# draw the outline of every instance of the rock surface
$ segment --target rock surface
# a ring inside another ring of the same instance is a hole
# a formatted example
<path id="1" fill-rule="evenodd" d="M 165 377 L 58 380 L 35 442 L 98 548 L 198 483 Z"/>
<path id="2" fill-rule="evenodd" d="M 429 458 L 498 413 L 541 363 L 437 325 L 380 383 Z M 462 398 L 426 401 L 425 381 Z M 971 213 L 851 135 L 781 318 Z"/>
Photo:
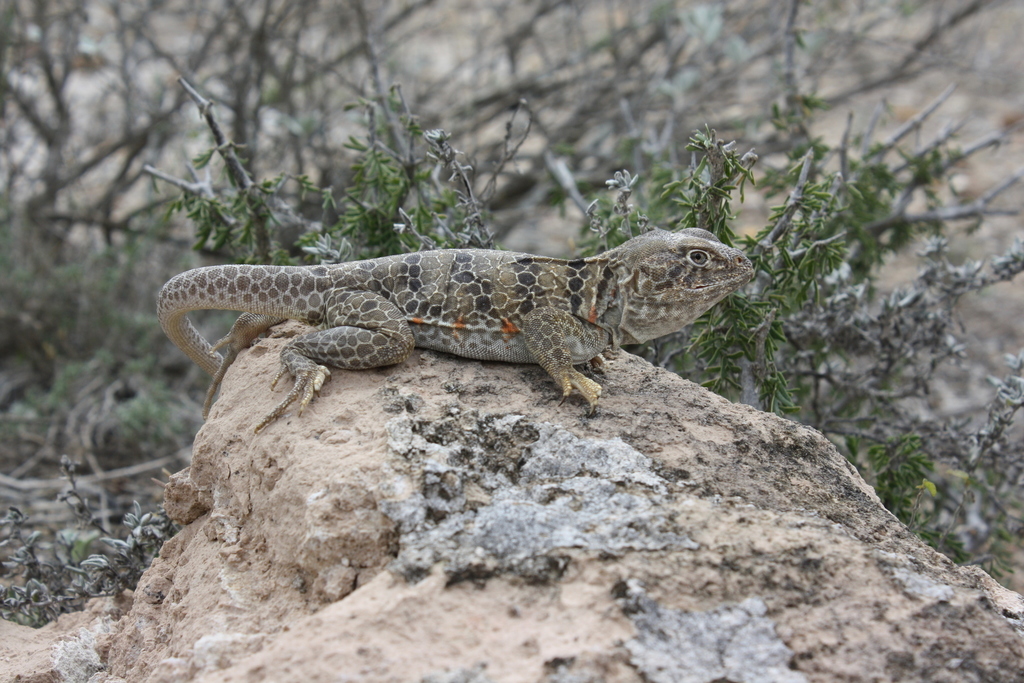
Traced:
<path id="1" fill-rule="evenodd" d="M 290 323 L 240 357 L 226 379 L 221 396 L 196 440 L 192 466 L 173 477 L 166 494 L 167 511 L 184 525 L 121 608 L 107 600 L 35 633 L 7 623 L 0 632 L 0 671 L 6 658 L 11 680 L 142 681 L 648 681 L 655 682 L 1024 681 L 1024 597 L 1003 589 L 978 568 L 959 568 L 915 538 L 880 505 L 873 491 L 820 433 L 736 404 L 625 353 L 605 364 L 601 407 L 591 419 L 576 398 L 558 406 L 556 387 L 539 367 L 481 363 L 420 350 L 400 366 L 359 372 L 337 371 L 302 417 L 289 413 L 256 436 L 252 429 L 284 394 L 268 391 L 281 345 L 301 327 Z"/>

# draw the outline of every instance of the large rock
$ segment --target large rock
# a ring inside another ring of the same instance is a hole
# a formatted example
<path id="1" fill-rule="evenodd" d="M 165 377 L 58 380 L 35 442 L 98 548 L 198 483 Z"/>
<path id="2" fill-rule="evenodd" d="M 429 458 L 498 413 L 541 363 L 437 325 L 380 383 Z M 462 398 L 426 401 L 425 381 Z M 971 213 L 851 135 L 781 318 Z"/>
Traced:
<path id="1" fill-rule="evenodd" d="M 1024 598 L 1001 588 L 978 568 L 960 568 L 919 541 L 881 505 L 870 487 L 820 433 L 736 404 L 625 353 L 606 364 L 600 410 L 590 419 L 576 397 L 559 406 L 555 385 L 539 367 L 474 362 L 420 350 L 398 367 L 335 374 L 303 415 L 287 414 L 256 436 L 252 429 L 284 394 L 268 390 L 284 339 L 274 337 L 240 356 L 195 444 L 192 466 L 174 477 L 167 490 L 167 510 L 186 526 L 143 577 L 127 615 L 94 635 L 96 653 L 107 669 L 92 681 L 638 681 L 1022 681 Z"/>

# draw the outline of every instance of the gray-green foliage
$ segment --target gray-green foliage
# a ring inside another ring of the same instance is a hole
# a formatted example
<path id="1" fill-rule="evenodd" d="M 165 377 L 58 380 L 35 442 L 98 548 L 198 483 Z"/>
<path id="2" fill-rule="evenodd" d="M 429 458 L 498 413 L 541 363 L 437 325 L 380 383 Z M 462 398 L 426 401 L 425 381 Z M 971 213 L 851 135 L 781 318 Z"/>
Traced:
<path id="1" fill-rule="evenodd" d="M 352 107 L 365 111 L 366 137 L 351 136 L 344 147 L 354 154 L 346 187 L 338 193 L 333 187 L 315 188 L 305 176 L 291 178 L 285 174 L 253 184 L 248 193 L 234 189 L 249 181 L 226 172 L 233 189 L 215 193 L 209 182 L 203 185 L 179 183 L 190 188 L 170 205 L 169 212 L 183 211 L 197 226 L 196 248 L 228 249 L 247 262 L 295 263 L 302 254 L 321 262 L 371 257 L 412 250 L 438 247 L 491 248 L 494 242 L 482 219 L 482 200 L 475 195 L 473 168 L 459 160 L 461 153 L 449 143 L 450 135 L 442 130 L 423 130 L 407 109 L 397 86 L 381 102 L 363 101 Z M 277 194 L 293 179 L 301 191 L 300 200 L 308 193 L 320 193 L 322 214 L 320 221 L 301 220 Z M 208 150 L 193 160 L 193 169 L 206 167 L 218 151 L 227 159 L 221 147 Z M 497 170 L 512 157 L 522 139 L 513 139 L 511 132 L 506 138 L 506 153 Z M 267 228 L 276 249 L 260 250 L 258 234 Z M 301 229 L 292 244 L 283 224 L 298 223 Z M 484 193 L 493 192 L 493 180 Z"/>
<path id="2" fill-rule="evenodd" d="M 177 526 L 161 512 L 143 513 L 137 502 L 133 512 L 124 515 L 122 533 L 110 536 L 92 515 L 87 502 L 75 488 L 75 467 L 65 455 L 61 467 L 71 486 L 61 497 L 70 506 L 81 523 L 80 528 L 59 530 L 50 541 L 38 530 L 27 530 L 30 521 L 17 507 L 10 507 L 0 521 L 0 547 L 4 552 L 4 560 L 0 566 L 0 578 L 11 579 L 0 584 L 0 617 L 31 626 L 42 626 L 61 614 L 80 609 L 86 600 L 95 597 L 115 595 L 127 589 L 134 589 L 139 579 L 165 542 L 177 532 Z"/>
<path id="3" fill-rule="evenodd" d="M 964 354 L 955 309 L 961 298 L 996 283 L 1012 280 L 1024 269 L 1024 243 L 1019 240 L 1004 254 L 994 256 L 989 262 L 952 263 L 945 238 L 951 219 L 982 219 L 997 191 L 970 205 L 944 203 L 935 188 L 965 153 L 944 136 L 914 153 L 903 148 L 899 131 L 881 144 L 848 136 L 837 150 L 813 139 L 792 149 L 788 168 L 767 170 L 760 182 L 781 200 L 772 211 L 768 224 L 754 235 L 735 236 L 730 229 L 731 201 L 742 194 L 751 160 L 707 131 L 695 134 L 688 147 L 694 158 L 688 169 L 673 168 L 660 158 L 651 159 L 651 184 L 664 190 L 628 214 L 606 201 L 603 217 L 596 210 L 591 224 L 615 226 L 604 238 L 614 244 L 632 235 L 624 226 L 655 221 L 677 228 L 703 227 L 745 250 L 756 266 L 756 280 L 680 333 L 659 339 L 641 350 L 647 357 L 723 394 L 769 410 L 786 413 L 823 431 L 842 447 L 876 489 L 885 505 L 931 543 L 958 561 L 977 560 L 998 571 L 1007 549 L 1005 542 L 1019 527 L 1019 497 L 1013 486 L 1024 463 L 1024 447 L 1008 435 L 1024 399 L 1023 354 L 1006 358 L 1011 372 L 1003 379 L 989 378 L 994 389 L 987 420 L 973 423 L 935 418 L 920 410 L 941 368 Z M 885 297 L 876 296 L 872 281 L 884 258 L 924 235 L 921 271 L 915 280 Z M 906 210 L 918 190 L 927 208 L 915 215 Z M 964 522 L 968 509 L 985 523 L 969 528 Z"/>
<path id="4" fill-rule="evenodd" d="M 159 357 L 147 351 L 161 347 L 164 337 L 152 313 L 152 295 L 144 285 L 153 278 L 148 252 L 152 245 L 145 237 L 118 247 L 113 247 L 58 260 L 43 250 L 0 249 L 0 354 L 5 358 L 4 368 L 18 368 L 3 386 L 2 401 L 11 414 L 0 425 L 0 450 L 8 459 L 3 465 L 13 468 L 20 454 L 39 446 L 17 436 L 46 420 L 63 425 L 64 429 L 47 431 L 45 447 L 57 452 L 93 450 L 104 466 L 119 465 L 143 452 L 160 454 L 178 448 L 189 419 L 177 408 L 166 378 L 159 373 Z M 18 243 L 9 223 L 0 212 L 0 243 Z"/>

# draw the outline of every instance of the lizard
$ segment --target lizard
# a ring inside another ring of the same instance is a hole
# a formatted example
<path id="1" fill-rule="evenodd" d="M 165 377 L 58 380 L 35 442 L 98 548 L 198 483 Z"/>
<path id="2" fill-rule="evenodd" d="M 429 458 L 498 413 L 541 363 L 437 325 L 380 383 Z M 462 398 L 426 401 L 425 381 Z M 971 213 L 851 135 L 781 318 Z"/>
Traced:
<path id="1" fill-rule="evenodd" d="M 679 330 L 754 277 L 752 264 L 742 251 L 725 245 L 710 232 L 694 228 L 673 232 L 654 228 L 602 254 L 569 260 L 506 251 L 479 249 L 448 249 L 417 252 L 335 264 L 306 266 L 220 265 L 192 269 L 172 277 L 158 295 L 158 317 L 165 334 L 192 360 L 213 377 L 202 412 L 205 420 L 226 372 L 240 352 L 272 326 L 287 319 L 297 319 L 318 328 L 291 340 L 282 350 L 280 370 L 271 385 L 272 391 L 287 372 L 294 380 L 289 394 L 254 428 L 257 433 L 284 414 L 296 400 L 300 416 L 330 376 L 329 366 L 353 371 L 402 363 L 416 346 L 474 359 L 539 364 L 560 386 L 563 401 L 576 389 L 595 412 L 603 388 L 573 367 L 625 344 L 641 343 Z M 226 335 L 211 346 L 186 317 L 188 312 L 205 308 L 243 312 Z"/>

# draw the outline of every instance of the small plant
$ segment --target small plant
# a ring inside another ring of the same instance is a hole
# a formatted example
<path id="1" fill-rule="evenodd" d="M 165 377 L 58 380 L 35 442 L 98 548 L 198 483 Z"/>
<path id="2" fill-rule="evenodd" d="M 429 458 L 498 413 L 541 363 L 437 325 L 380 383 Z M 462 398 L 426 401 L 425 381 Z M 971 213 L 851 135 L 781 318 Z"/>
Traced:
<path id="1" fill-rule="evenodd" d="M 196 225 L 197 238 L 194 247 L 236 252 L 244 262 L 287 264 L 298 263 L 292 249 L 322 263 L 378 256 L 414 250 L 438 248 L 493 248 L 493 238 L 484 221 L 484 203 L 495 190 L 497 176 L 517 152 L 529 131 L 529 111 L 523 102 L 515 108 L 508 123 L 503 153 L 480 197 L 475 189 L 474 168 L 459 160 L 461 153 L 451 145 L 451 135 L 440 129 L 424 131 L 407 108 L 398 86 L 391 89 L 388 96 L 351 105 L 366 112 L 367 137 L 350 137 L 345 147 L 355 154 L 348 186 L 338 198 L 332 188 L 317 188 L 304 176 L 292 178 L 284 174 L 258 183 L 245 168 L 236 151 L 244 147 L 227 139 L 214 113 L 213 104 L 181 78 L 180 82 L 202 112 L 216 145 L 194 159 L 188 169 L 194 181 L 186 181 L 147 165 L 144 170 L 155 179 L 177 186 L 183 193 L 169 205 L 169 213 L 184 212 Z M 320 193 L 323 214 L 321 222 L 303 219 L 280 194 L 290 180 L 298 184 L 301 194 Z M 231 187 L 217 190 L 208 168 L 215 155 L 220 155 Z M 525 132 L 514 133 L 512 122 L 525 115 L 528 120 Z M 299 227 L 294 244 L 281 241 L 290 237 L 284 227 Z M 449 172 L 448 187 L 437 180 L 440 172 Z"/>
<path id="2" fill-rule="evenodd" d="M 952 263 L 945 234 L 952 221 L 978 221 L 993 212 L 992 201 L 1024 176 L 1022 169 L 971 203 L 961 204 L 935 190 L 954 164 L 1001 139 L 991 135 L 963 149 L 952 146 L 950 128 L 911 153 L 900 143 L 937 104 L 881 142 L 873 143 L 869 129 L 856 141 L 849 130 L 837 150 L 812 139 L 790 151 L 788 168 L 768 170 L 760 182 L 774 194 L 787 193 L 758 234 L 737 237 L 731 230 L 731 201 L 752 179 L 753 152 L 741 156 L 732 144 L 722 144 L 712 130 L 694 133 L 687 148 L 693 155 L 688 169 L 675 169 L 661 156 L 645 161 L 661 190 L 638 208 L 625 201 L 642 185 L 626 171 L 607 182 L 619 197 L 590 205 L 588 228 L 611 246 L 634 235 L 633 226 L 661 223 L 674 228 L 700 227 L 745 250 L 757 269 L 754 281 L 682 331 L 635 349 L 653 362 L 752 406 L 792 415 L 832 437 L 874 485 L 885 505 L 929 542 L 957 561 L 979 561 L 998 574 L 1008 540 L 1024 526 L 1008 507 L 1022 504 L 1010 481 L 1024 459 L 1022 445 L 1007 436 L 1024 398 L 1024 354 L 1006 357 L 1013 374 L 1001 380 L 990 378 L 995 391 L 986 422 L 974 424 L 925 416 L 918 406 L 927 396 L 940 368 L 964 355 L 955 310 L 961 298 L 996 283 L 1010 281 L 1024 270 L 1024 243 L 1019 240 L 987 266 L 980 262 Z M 915 281 L 876 302 L 872 280 L 885 257 L 924 235 L 923 266 Z M 804 99 L 797 115 L 775 111 L 779 128 L 809 130 L 809 114 L 821 103 Z M 985 519 L 980 532 L 964 528 L 969 508 L 973 519 Z M 909 213 L 912 198 L 921 196 L 925 209 L 919 213 Z"/>
<path id="3" fill-rule="evenodd" d="M 174 535 L 179 528 L 162 513 L 143 513 L 137 502 L 123 520 L 124 533 L 118 537 L 109 536 L 90 512 L 88 502 L 79 492 L 75 484 L 77 466 L 65 456 L 60 464 L 70 487 L 60 498 L 70 506 L 79 522 L 79 528 L 59 530 L 51 541 L 45 541 L 40 531 L 25 531 L 30 521 L 18 508 L 10 507 L 0 521 L 3 536 L 0 546 L 5 558 L 0 566 L 0 578 L 13 578 L 12 582 L 0 585 L 0 617 L 29 626 L 42 626 L 63 613 L 79 610 L 89 598 L 115 595 L 127 589 L 134 589 L 143 572 L 157 555 L 163 543 Z M 97 553 L 97 543 L 106 546 L 103 553 Z"/>

